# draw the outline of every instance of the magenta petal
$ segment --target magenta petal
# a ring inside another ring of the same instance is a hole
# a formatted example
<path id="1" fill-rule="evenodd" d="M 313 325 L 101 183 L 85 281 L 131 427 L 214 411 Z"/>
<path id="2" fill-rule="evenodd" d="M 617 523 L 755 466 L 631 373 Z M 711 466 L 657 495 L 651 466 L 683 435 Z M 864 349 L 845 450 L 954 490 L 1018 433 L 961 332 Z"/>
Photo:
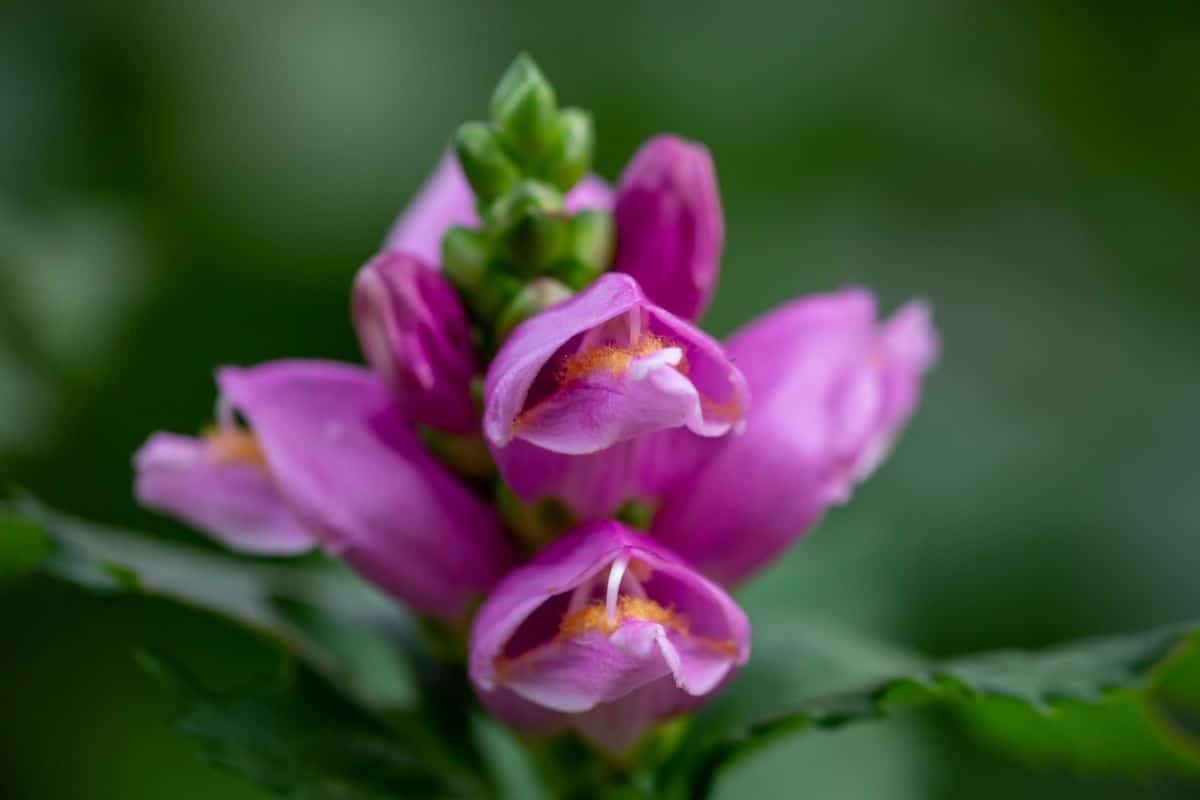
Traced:
<path id="1" fill-rule="evenodd" d="M 318 543 L 293 515 L 266 471 L 252 464 L 223 461 L 214 455 L 211 443 L 203 439 L 158 432 L 150 437 L 134 457 L 136 476 L 135 492 L 139 503 L 146 507 L 169 513 L 208 533 L 231 549 L 249 553 L 279 555 L 299 553 L 313 548 Z"/>
<path id="2" fill-rule="evenodd" d="M 704 436 L 720 436 L 738 427 L 748 401 L 744 379 L 715 341 L 686 322 L 647 301 L 633 278 L 609 273 L 576 296 L 517 326 L 493 361 L 485 381 L 484 435 L 494 447 L 501 448 L 516 438 L 555 452 L 574 455 L 593 453 L 645 433 L 682 426 Z"/>
<path id="3" fill-rule="evenodd" d="M 222 368 L 217 378 L 225 400 L 245 417 L 260 446 L 279 490 L 300 519 L 320 537 L 325 546 L 369 579 L 421 612 L 452 620 L 460 618 L 474 597 L 488 590 L 509 564 L 511 555 L 493 512 L 423 451 L 380 382 L 365 369 L 326 362 L 284 361 L 248 368 Z"/>
<path id="4" fill-rule="evenodd" d="M 447 228 L 456 225 L 475 227 L 479 224 L 474 197 L 456 158 L 450 150 L 443 154 L 434 171 L 409 205 L 394 224 L 386 239 L 384 250 L 403 251 L 414 255 L 429 264 L 440 264 L 441 239 Z M 612 205 L 612 191 L 603 180 L 593 175 L 587 175 L 565 197 L 565 208 L 571 212 L 588 208 L 609 209 Z"/>
<path id="5" fill-rule="evenodd" d="M 816 523 L 829 505 L 847 501 L 855 484 L 867 477 L 882 460 L 917 403 L 922 375 L 936 359 L 937 339 L 924 304 L 909 304 L 882 325 L 876 321 L 873 296 L 860 289 L 801 299 L 771 313 L 735 334 L 727 344 L 729 354 L 745 372 L 755 399 L 742 436 L 714 443 L 693 437 L 693 447 L 701 449 L 704 467 L 674 482 L 654 520 L 653 533 L 711 577 L 726 583 L 736 581 L 767 564 Z"/>
<path id="6" fill-rule="evenodd" d="M 354 323 L 365 358 L 388 387 L 407 419 L 452 434 L 478 431 L 479 421 L 469 386 L 477 371 L 469 324 L 456 293 L 440 274 L 412 255 L 398 252 L 382 252 L 359 271 L 354 283 L 352 308 Z"/>
<path id="7" fill-rule="evenodd" d="M 707 305 L 716 282 L 725 231 L 714 166 L 707 150 L 701 145 L 668 135 L 660 135 L 645 143 L 630 161 L 619 181 L 614 211 L 617 231 L 617 244 L 613 270 L 634 276 L 652 301 L 682 317 L 695 320 Z"/>
<path id="8" fill-rule="evenodd" d="M 657 543 L 614 522 L 600 522 L 575 529 L 502 580 L 480 610 L 471 631 L 470 675 L 483 702 L 508 723 L 535 734 L 570 726 L 607 751 L 618 755 L 651 725 L 710 696 L 749 655 L 749 627 L 745 616 L 727 595 Z"/>
<path id="9" fill-rule="evenodd" d="M 530 502 L 553 497 L 563 502 L 579 522 L 608 518 L 626 501 L 648 496 L 657 484 L 645 475 L 643 439 L 622 442 L 599 452 L 576 456 L 556 453 L 519 440 L 492 452 L 497 464 L 509 486 L 518 497 Z"/>

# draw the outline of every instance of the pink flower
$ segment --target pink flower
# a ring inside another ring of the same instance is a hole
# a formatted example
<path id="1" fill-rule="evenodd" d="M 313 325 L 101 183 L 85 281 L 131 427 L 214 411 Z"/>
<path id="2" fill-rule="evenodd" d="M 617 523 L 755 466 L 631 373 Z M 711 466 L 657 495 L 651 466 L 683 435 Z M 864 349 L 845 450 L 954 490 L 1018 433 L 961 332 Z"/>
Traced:
<path id="1" fill-rule="evenodd" d="M 657 431 L 683 427 L 700 436 L 717 437 L 740 428 L 749 401 L 743 376 L 726 357 L 718 343 L 688 323 L 649 302 L 631 277 L 608 273 L 572 299 L 546 310 L 515 329 L 491 364 L 484 383 L 484 432 L 506 481 L 523 500 L 557 495 L 585 518 L 605 509 L 629 489 L 638 455 L 629 451 L 636 439 Z"/>
<path id="2" fill-rule="evenodd" d="M 786 547 L 815 524 L 829 505 L 847 502 L 856 483 L 866 478 L 885 456 L 917 404 L 922 374 L 935 362 L 938 345 L 925 305 L 911 302 L 882 324 L 876 321 L 874 297 L 864 290 L 853 289 L 797 300 L 748 325 L 728 339 L 727 352 L 745 373 L 755 400 L 747 415 L 745 435 L 718 441 L 693 439 L 687 444 L 700 452 L 689 460 L 700 466 L 668 490 L 652 525 L 652 533 L 710 577 L 725 583 L 740 580 L 778 556 Z"/>
<path id="3" fill-rule="evenodd" d="M 471 628 L 470 677 L 484 705 L 510 724 L 537 736 L 570 727 L 605 751 L 619 756 L 649 727 L 668 716 L 694 706 L 716 691 L 749 656 L 749 623 L 730 597 L 661 545 L 614 522 L 599 522 L 576 529 L 542 551 L 533 560 L 511 572 L 488 597 Z"/>
<path id="4" fill-rule="evenodd" d="M 218 371 L 221 413 L 217 428 L 196 439 L 160 433 L 153 435 L 135 456 L 137 497 L 143 505 L 177 515 L 235 549 L 263 553 L 300 552 L 317 544 L 349 563 L 365 577 L 420 612 L 452 621 L 461 620 L 473 599 L 491 588 L 511 562 L 511 553 L 493 512 L 422 449 L 380 381 L 364 369 L 327 362 L 279 361 L 247 369 L 228 367 Z M 237 426 L 236 413 L 245 419 L 248 429 Z"/>
<path id="5" fill-rule="evenodd" d="M 470 385 L 478 370 L 467 318 L 453 288 L 431 267 L 410 254 L 384 251 L 364 266 L 354 280 L 351 312 L 364 356 L 389 389 L 407 419 L 449 433 L 468 433 L 479 429 L 478 413 L 472 400 Z"/>
<path id="6" fill-rule="evenodd" d="M 617 232 L 617 245 L 613 270 L 633 275 L 649 299 L 682 318 L 696 319 L 707 305 L 716 282 L 724 236 L 723 218 L 714 167 L 708 151 L 701 145 L 668 135 L 659 135 L 645 143 L 628 164 L 618 183 L 614 212 Z"/>

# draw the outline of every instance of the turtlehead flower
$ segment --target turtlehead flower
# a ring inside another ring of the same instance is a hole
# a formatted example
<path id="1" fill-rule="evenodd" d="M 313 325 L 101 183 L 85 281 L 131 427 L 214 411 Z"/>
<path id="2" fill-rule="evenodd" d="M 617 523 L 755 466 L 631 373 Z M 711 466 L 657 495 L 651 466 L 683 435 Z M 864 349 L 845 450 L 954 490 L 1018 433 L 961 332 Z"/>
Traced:
<path id="1" fill-rule="evenodd" d="M 628 273 L 636 279 L 649 299 L 682 318 L 697 319 L 707 305 L 716 282 L 724 235 L 723 219 L 714 166 L 706 147 L 674 136 L 660 135 L 648 141 L 633 157 L 618 182 L 614 211 L 617 233 L 614 271 Z"/>
<path id="2" fill-rule="evenodd" d="M 485 379 L 484 431 L 489 443 L 502 448 L 516 438 L 554 452 L 575 455 L 593 453 L 642 434 L 682 426 L 701 436 L 720 436 L 741 426 L 748 398 L 743 377 L 714 339 L 647 300 L 633 278 L 609 273 L 576 296 L 517 326 L 493 361 Z"/>
<path id="3" fill-rule="evenodd" d="M 691 708 L 716 691 L 749 656 L 749 623 L 730 597 L 657 542 L 613 522 L 598 522 L 575 529 L 507 576 L 490 595 L 475 619 L 470 638 L 470 677 L 483 703 L 499 717 L 534 736 L 574 729 L 599 748 L 620 756 L 652 725 L 670 715 Z"/>
<path id="4" fill-rule="evenodd" d="M 652 533 L 712 578 L 727 583 L 740 580 L 773 559 L 817 521 L 829 505 L 847 502 L 856 483 L 866 478 L 885 456 L 917 404 L 922 374 L 934 363 L 939 345 L 924 304 L 910 303 L 885 322 L 877 322 L 874 297 L 862 289 L 805 298 L 778 309 L 731 336 L 726 351 L 745 373 L 755 400 L 747 417 L 745 435 L 714 443 L 696 440 L 698 470 L 673 485 L 653 522 Z"/>
<path id="5" fill-rule="evenodd" d="M 726 357 L 718 343 L 688 323 L 648 301 L 632 277 L 608 273 L 575 297 L 547 310 L 517 327 L 494 359 L 485 378 L 484 433 L 504 477 L 522 500 L 556 495 L 585 518 L 601 512 L 643 480 L 629 465 L 637 462 L 637 437 L 681 426 L 702 437 L 717 437 L 740 429 L 749 400 L 742 374 Z"/>
<path id="6" fill-rule="evenodd" d="M 480 223 L 475 198 L 454 153 L 447 151 L 416 196 L 394 224 L 386 239 L 384 249 L 406 252 L 430 264 L 439 264 L 441 255 L 441 238 L 448 228 L 455 225 L 474 227 Z M 565 197 L 565 210 L 570 213 L 586 209 L 609 209 L 612 205 L 612 191 L 606 182 L 594 175 L 585 175 Z"/>
<path id="7" fill-rule="evenodd" d="M 423 450 L 381 382 L 364 369 L 327 362 L 283 361 L 246 369 L 227 367 L 217 373 L 220 392 L 218 426 L 197 439 L 166 434 L 154 434 L 135 456 L 137 498 L 143 505 L 177 515 L 237 550 L 264 553 L 298 552 L 317 544 L 352 565 L 360 574 L 418 611 L 450 621 L 460 621 L 472 600 L 494 585 L 512 560 L 494 513 Z M 238 413 L 249 427 L 238 427 Z"/>
<path id="8" fill-rule="evenodd" d="M 406 253 L 384 251 L 363 267 L 353 281 L 352 315 L 364 357 L 389 388 L 403 414 L 412 421 L 449 433 L 468 433 L 478 430 L 478 416 L 469 387 L 478 370 L 467 317 L 453 288 L 436 271 L 416 257 Z"/>

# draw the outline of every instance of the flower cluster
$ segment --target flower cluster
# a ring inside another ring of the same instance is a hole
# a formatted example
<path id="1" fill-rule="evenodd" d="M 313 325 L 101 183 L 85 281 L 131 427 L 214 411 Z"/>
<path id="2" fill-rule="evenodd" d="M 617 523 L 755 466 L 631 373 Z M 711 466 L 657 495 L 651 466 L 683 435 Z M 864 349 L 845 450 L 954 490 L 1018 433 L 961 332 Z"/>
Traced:
<path id="1" fill-rule="evenodd" d="M 613 189 L 591 173 L 592 121 L 584 111 L 558 108 L 552 88 L 524 56 L 506 73 L 492 100 L 492 122 L 465 124 L 424 188 L 353 282 L 351 307 L 367 368 L 319 361 L 285 361 L 217 371 L 217 423 L 197 437 L 155 433 L 135 456 L 139 502 L 187 520 L 237 551 L 286 555 L 320 547 L 416 611 L 469 635 L 468 671 L 483 705 L 530 735 L 572 729 L 602 750 L 619 756 L 656 722 L 697 705 L 720 688 L 749 657 L 749 623 L 726 589 L 775 559 L 879 464 L 916 404 L 922 375 L 936 358 L 937 342 L 925 307 L 914 302 L 881 323 L 869 292 L 851 289 L 793 300 L 719 343 L 694 324 L 715 289 L 724 226 L 713 164 L 705 147 L 671 136 L 656 137 L 639 149 Z"/>

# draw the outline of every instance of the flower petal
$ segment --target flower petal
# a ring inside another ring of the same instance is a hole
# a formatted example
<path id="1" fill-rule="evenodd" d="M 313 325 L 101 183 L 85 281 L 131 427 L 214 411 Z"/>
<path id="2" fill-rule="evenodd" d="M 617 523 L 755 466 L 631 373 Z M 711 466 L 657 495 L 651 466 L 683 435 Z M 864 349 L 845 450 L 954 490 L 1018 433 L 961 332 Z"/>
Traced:
<path id="1" fill-rule="evenodd" d="M 353 318 L 365 359 L 382 378 L 408 420 L 450 433 L 469 433 L 478 430 L 479 421 L 469 386 L 477 371 L 468 320 L 453 289 L 439 273 L 417 258 L 405 253 L 384 251 L 363 267 L 355 278 L 352 305 Z"/>
<path id="2" fill-rule="evenodd" d="M 882 326 L 876 322 L 873 296 L 863 290 L 849 290 L 797 300 L 746 327 L 728 340 L 729 355 L 744 369 L 755 397 L 743 436 L 715 442 L 693 438 L 692 446 L 703 453 L 694 459 L 705 466 L 673 481 L 654 520 L 652 532 L 710 576 L 724 583 L 737 581 L 777 557 L 791 542 L 814 525 L 829 505 L 847 501 L 854 487 L 879 464 L 916 405 L 922 376 L 936 358 L 937 340 L 924 305 L 908 305 Z"/>
<path id="3" fill-rule="evenodd" d="M 326 547 L 368 578 L 420 611 L 449 619 L 459 619 L 473 598 L 489 589 L 510 563 L 511 554 L 493 512 L 423 451 L 380 382 L 365 369 L 326 362 L 284 361 L 248 369 L 226 368 L 218 373 L 218 384 L 232 406 L 244 415 L 257 438 L 278 486 L 300 519 L 320 536 Z"/>
<path id="4" fill-rule="evenodd" d="M 158 432 L 150 437 L 134 457 L 136 472 L 135 492 L 139 503 L 146 507 L 170 513 L 203 530 L 231 549 L 249 553 L 276 555 L 300 553 L 314 548 L 318 542 L 300 523 L 287 506 L 268 473 L 256 464 L 224 460 L 215 456 L 211 443 L 203 439 Z"/>
<path id="5" fill-rule="evenodd" d="M 617 232 L 616 251 L 613 270 L 633 275 L 651 300 L 686 319 L 696 319 L 707 305 L 716 282 L 724 234 L 723 219 L 713 162 L 705 147 L 670 135 L 659 135 L 645 143 L 633 157 L 619 180 L 614 210 Z"/>

